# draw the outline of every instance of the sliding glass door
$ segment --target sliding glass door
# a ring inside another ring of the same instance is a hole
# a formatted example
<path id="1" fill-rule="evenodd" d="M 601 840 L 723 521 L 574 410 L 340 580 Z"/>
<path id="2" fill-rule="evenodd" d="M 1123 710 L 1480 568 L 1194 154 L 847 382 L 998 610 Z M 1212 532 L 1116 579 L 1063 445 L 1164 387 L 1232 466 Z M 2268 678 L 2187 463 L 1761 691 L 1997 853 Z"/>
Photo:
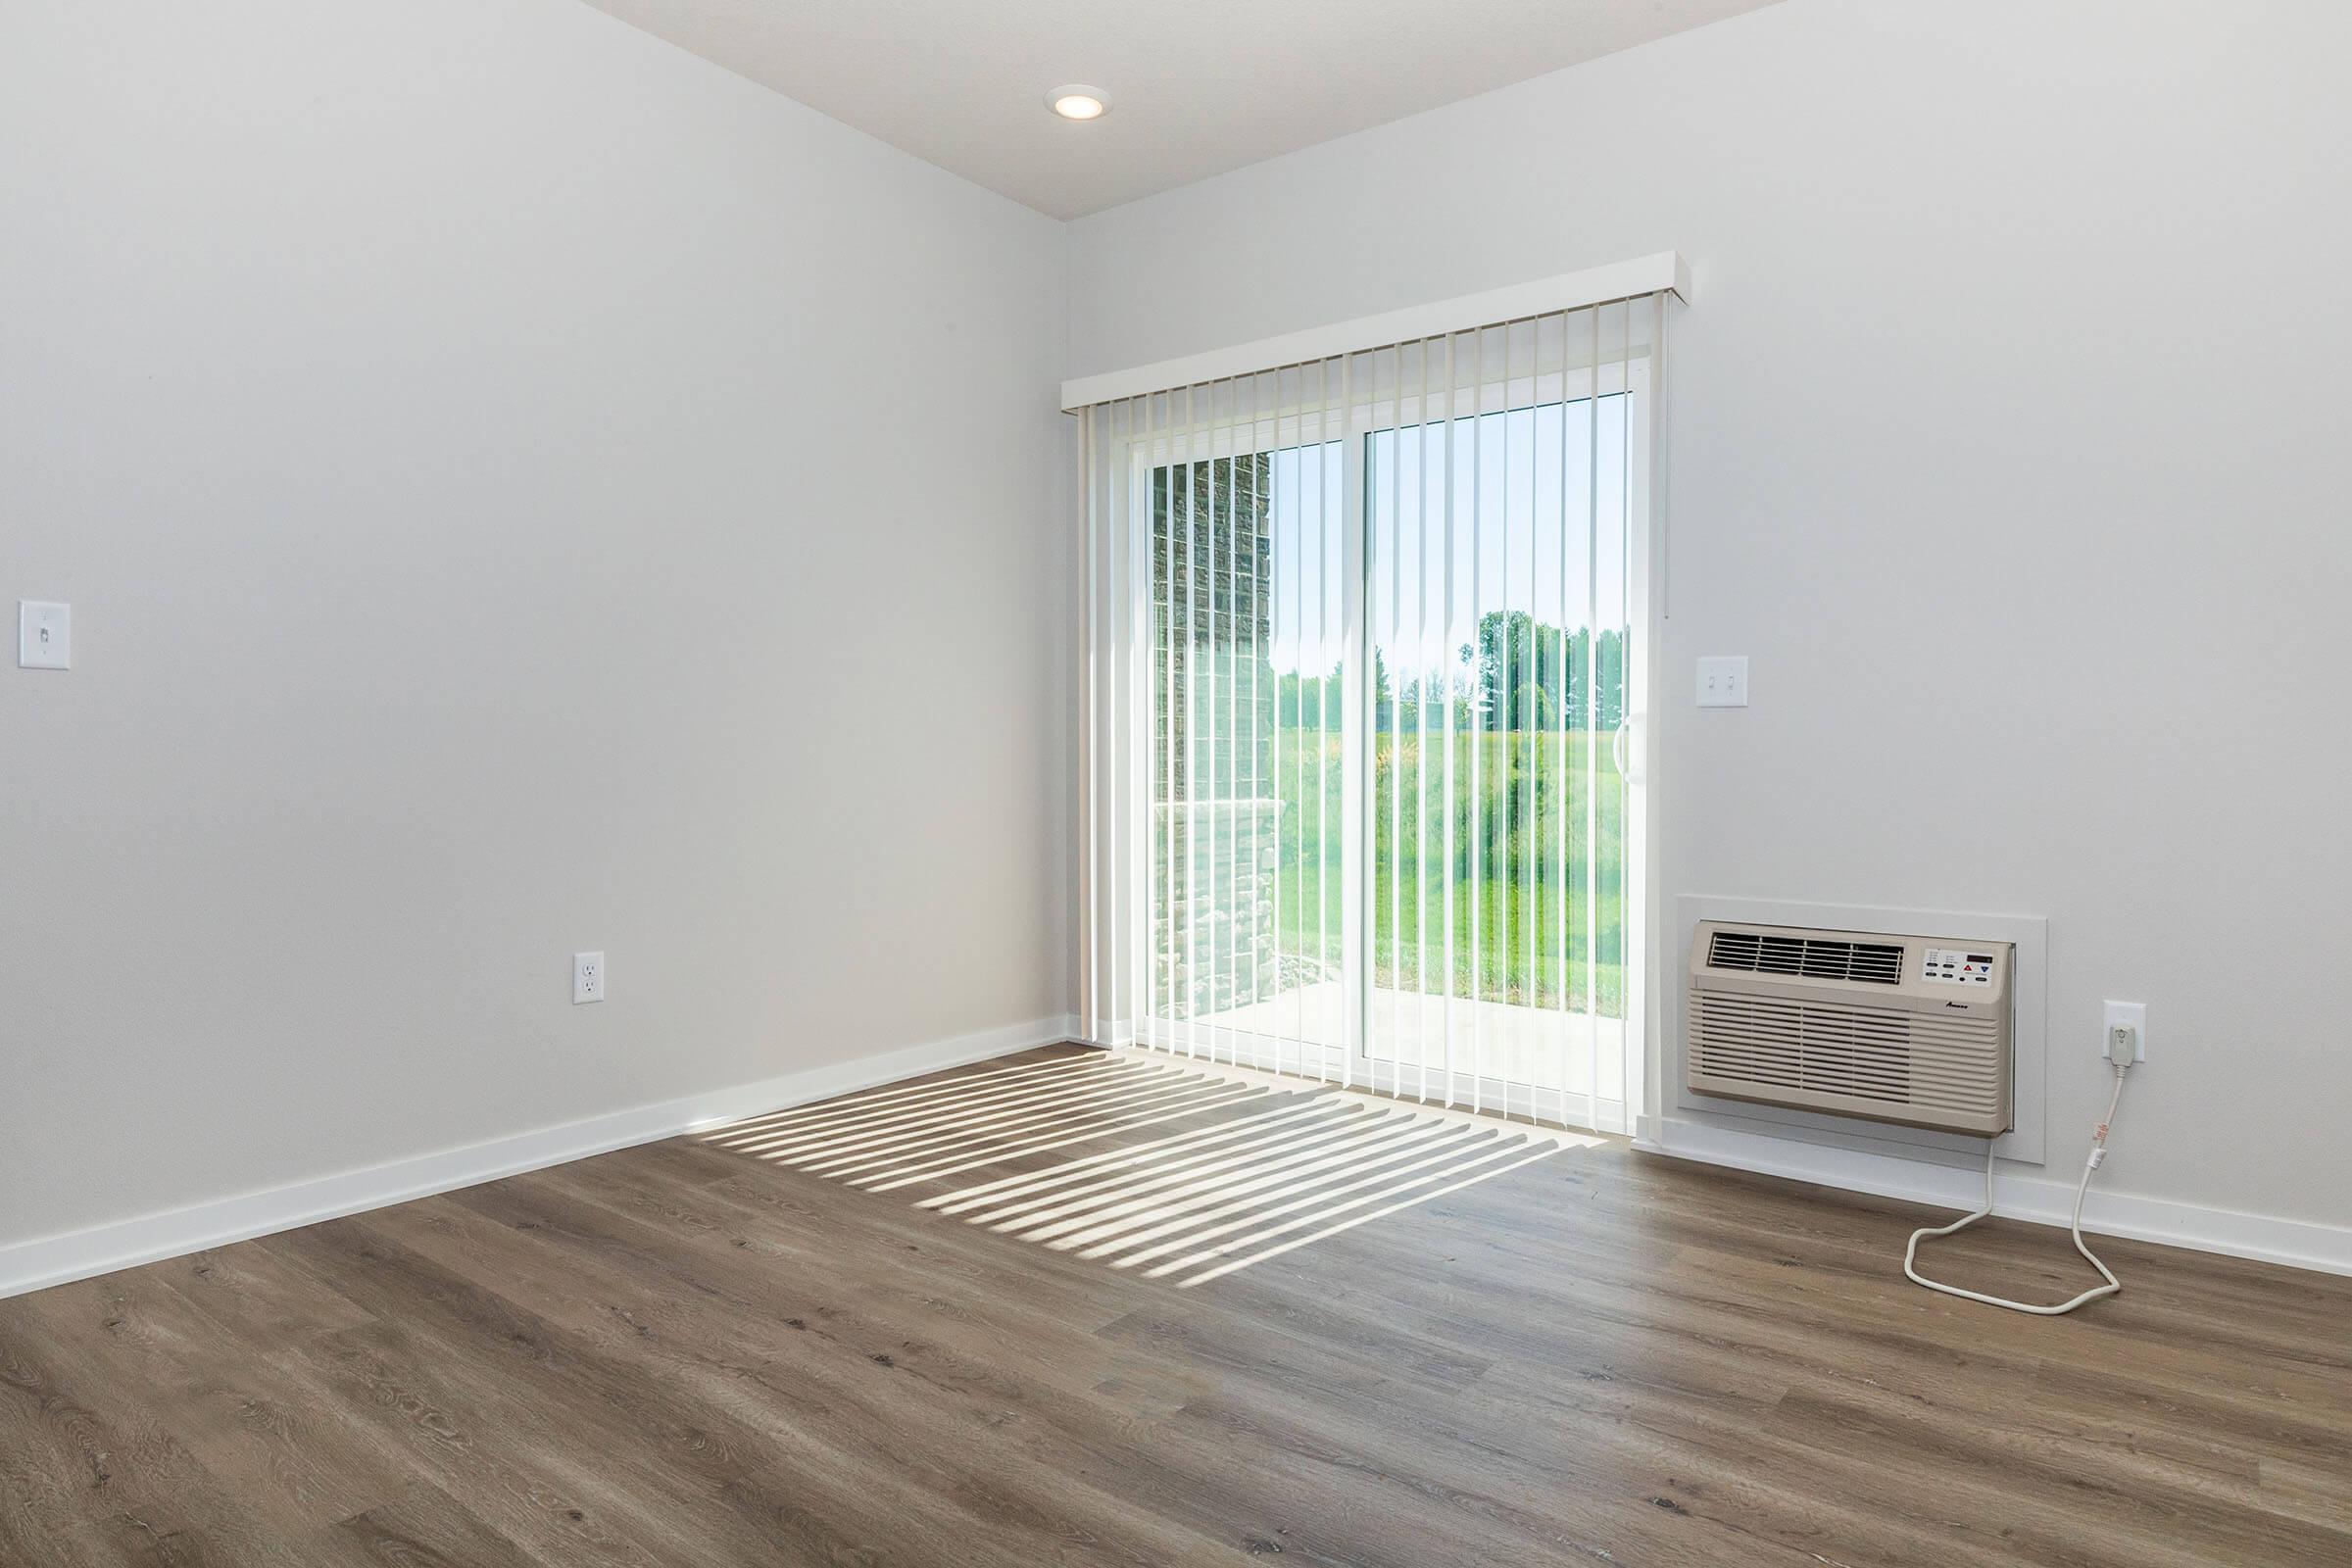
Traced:
<path id="1" fill-rule="evenodd" d="M 1133 666 L 1132 879 L 1141 1042 L 1172 1051 L 1587 1126 L 1622 1126 L 1638 864 L 1638 789 L 1627 768 L 1646 482 L 1646 355 L 1635 353 L 1624 306 L 1470 331 L 1137 400 L 1120 452 L 1140 644 Z"/>

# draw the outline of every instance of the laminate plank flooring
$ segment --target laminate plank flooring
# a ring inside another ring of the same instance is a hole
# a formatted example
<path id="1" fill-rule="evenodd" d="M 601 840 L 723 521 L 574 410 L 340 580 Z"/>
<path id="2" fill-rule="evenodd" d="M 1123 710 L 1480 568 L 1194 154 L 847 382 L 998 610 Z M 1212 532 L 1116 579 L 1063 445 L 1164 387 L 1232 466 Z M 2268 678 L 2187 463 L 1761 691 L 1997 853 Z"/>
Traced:
<path id="1" fill-rule="evenodd" d="M 1332 1565 L 2352 1565 L 2352 1281 L 2122 1241 L 2101 1244 L 2127 1291 L 2067 1319 L 2034 1320 L 1918 1291 L 1898 1271 L 1917 1207 L 1634 1154 L 1620 1140 L 1554 1138 L 1353 1096 L 1057 1047 L 0 1302 L 0 1564 L 882 1565 L 1210 1564 L 1266 1556 Z M 2081 1288 L 2062 1232 L 1995 1221 L 1937 1249 L 1946 1278 L 2054 1299 Z"/>

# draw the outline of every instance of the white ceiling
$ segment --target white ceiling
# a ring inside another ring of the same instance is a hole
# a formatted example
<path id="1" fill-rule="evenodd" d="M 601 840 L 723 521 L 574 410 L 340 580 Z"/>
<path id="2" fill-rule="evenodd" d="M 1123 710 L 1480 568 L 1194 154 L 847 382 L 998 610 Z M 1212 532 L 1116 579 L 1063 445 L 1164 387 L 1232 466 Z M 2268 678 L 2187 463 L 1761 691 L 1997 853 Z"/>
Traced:
<path id="1" fill-rule="evenodd" d="M 1769 4 L 1768 0 L 588 0 L 598 8 L 937 165 L 1058 219 L 1077 217 Z M 1045 109 L 1046 92 L 1066 82 L 1094 83 L 1112 95 L 1113 113 L 1094 123 L 1063 122 Z"/>

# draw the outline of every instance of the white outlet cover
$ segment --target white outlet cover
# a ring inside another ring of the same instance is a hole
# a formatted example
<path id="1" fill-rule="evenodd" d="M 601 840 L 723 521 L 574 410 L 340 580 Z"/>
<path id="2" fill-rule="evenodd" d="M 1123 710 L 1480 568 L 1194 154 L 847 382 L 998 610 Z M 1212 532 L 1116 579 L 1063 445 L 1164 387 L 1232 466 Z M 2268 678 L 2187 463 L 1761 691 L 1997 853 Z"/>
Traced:
<path id="1" fill-rule="evenodd" d="M 20 601 L 20 668 L 68 670 L 71 658 L 71 607 L 66 603 Z"/>
<path id="2" fill-rule="evenodd" d="M 572 963 L 572 1000 L 574 1004 L 600 1003 L 605 999 L 606 977 L 605 956 L 602 952 L 574 953 Z"/>
<path id="3" fill-rule="evenodd" d="M 1748 661 L 1746 656 L 1711 656 L 1699 658 L 1696 662 L 1696 706 L 1742 708 L 1748 706 Z"/>
<path id="4" fill-rule="evenodd" d="M 2108 1001 L 2104 1003 L 2103 1024 L 2095 1046 L 2098 1054 L 2105 1058 L 2107 1052 L 2107 1038 L 2110 1031 L 2119 1024 L 2129 1024 L 2136 1030 L 2136 1046 L 2135 1062 L 2144 1062 L 2147 1054 L 2146 1007 L 2144 1004 Z"/>

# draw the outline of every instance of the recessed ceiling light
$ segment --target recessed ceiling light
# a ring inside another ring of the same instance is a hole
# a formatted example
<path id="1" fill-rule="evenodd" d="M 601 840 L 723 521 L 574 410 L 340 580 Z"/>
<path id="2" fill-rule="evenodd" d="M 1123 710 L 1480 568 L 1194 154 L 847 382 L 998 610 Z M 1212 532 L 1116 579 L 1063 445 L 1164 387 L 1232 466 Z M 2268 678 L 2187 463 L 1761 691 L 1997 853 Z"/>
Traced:
<path id="1" fill-rule="evenodd" d="M 1102 89 L 1084 84 L 1067 84 L 1056 88 L 1048 95 L 1047 102 L 1054 113 L 1065 119 L 1076 121 L 1092 121 L 1107 113 L 1110 106 L 1109 96 Z"/>

